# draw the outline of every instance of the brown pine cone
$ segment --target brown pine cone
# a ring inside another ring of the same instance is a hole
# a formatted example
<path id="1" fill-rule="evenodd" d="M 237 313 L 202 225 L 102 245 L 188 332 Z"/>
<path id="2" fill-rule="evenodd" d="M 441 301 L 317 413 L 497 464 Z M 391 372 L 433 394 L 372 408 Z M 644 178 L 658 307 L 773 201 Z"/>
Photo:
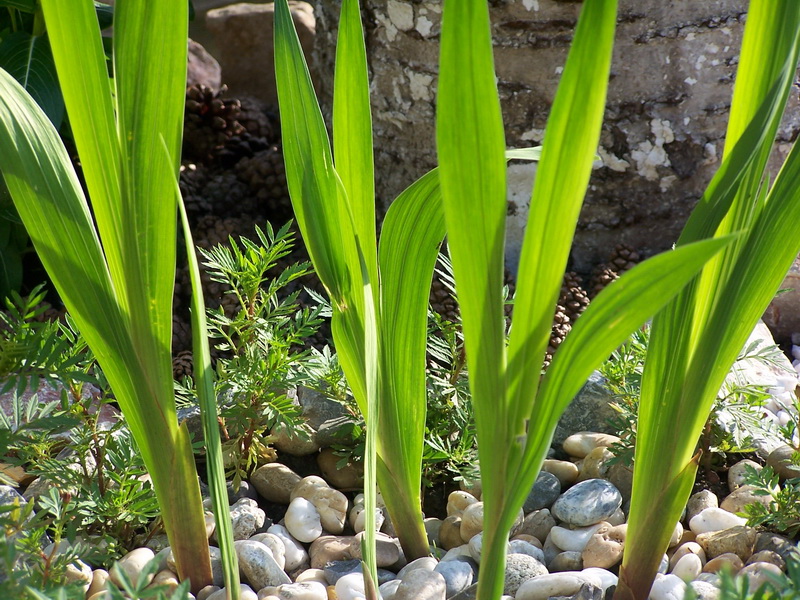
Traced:
<path id="1" fill-rule="evenodd" d="M 629 246 L 625 244 L 617 244 L 609 257 L 609 264 L 619 275 L 630 269 L 641 261 L 639 253 Z"/>
<path id="2" fill-rule="evenodd" d="M 214 149 L 223 145 L 226 139 L 244 132 L 244 128 L 237 120 L 241 107 L 240 101 L 233 99 L 223 99 L 227 86 L 222 86 L 218 93 L 201 84 L 197 84 L 187 88 L 185 108 L 183 151 L 185 157 L 204 162 L 208 162 Z"/>
<path id="3" fill-rule="evenodd" d="M 173 372 L 173 379 L 180 380 L 193 374 L 193 356 L 191 350 L 185 350 L 180 352 L 174 357 L 172 362 Z"/>
<path id="4" fill-rule="evenodd" d="M 589 297 L 594 298 L 598 294 L 609 284 L 618 278 L 620 274 L 607 264 L 599 264 L 594 270 L 589 285 L 591 296 Z"/>
<path id="5" fill-rule="evenodd" d="M 281 148 L 275 144 L 270 147 L 256 153 L 251 157 L 240 160 L 236 166 L 236 174 L 249 185 L 251 191 L 264 205 L 268 215 L 273 218 L 277 217 L 284 218 L 285 213 L 291 213 L 291 203 L 289 197 L 283 157 Z"/>
<path id="6" fill-rule="evenodd" d="M 224 145 L 214 151 L 214 158 L 216 163 L 223 168 L 227 169 L 232 167 L 238 163 L 243 158 L 251 157 L 256 153 L 268 149 L 271 145 L 266 138 L 254 136 L 246 132 L 239 135 L 233 136 L 227 140 Z"/>
<path id="7" fill-rule="evenodd" d="M 234 173 L 226 172 L 211 176 L 202 192 L 202 196 L 210 205 L 210 213 L 221 216 L 232 215 L 240 215 L 244 213 L 252 213 L 258 205 L 254 196 L 250 191 L 245 183 L 240 180 Z"/>
<path id="8" fill-rule="evenodd" d="M 278 124 L 277 119 L 269 110 L 268 106 L 263 102 L 257 98 L 250 96 L 241 96 L 239 99 L 240 105 L 240 109 L 236 119 L 244 128 L 247 133 L 255 137 L 265 138 L 266 140 L 275 141 L 279 138 Z"/>
<path id="9" fill-rule="evenodd" d="M 173 319 L 172 350 L 174 354 L 189 350 L 192 346 L 192 337 L 191 326 L 188 320 L 174 313 Z"/>

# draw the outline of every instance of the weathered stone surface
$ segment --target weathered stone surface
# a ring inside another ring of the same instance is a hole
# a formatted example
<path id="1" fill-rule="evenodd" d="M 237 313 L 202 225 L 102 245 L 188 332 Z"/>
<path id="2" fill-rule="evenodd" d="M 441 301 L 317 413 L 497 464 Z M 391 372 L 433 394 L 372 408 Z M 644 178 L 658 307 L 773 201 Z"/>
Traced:
<path id="1" fill-rule="evenodd" d="M 221 87 L 221 69 L 219 64 L 215 58 L 199 43 L 190 39 L 188 45 L 187 86 L 198 84 L 204 85 L 216 91 Z"/>
<path id="2" fill-rule="evenodd" d="M 668 248 L 676 239 L 691 210 L 720 161 L 747 0 L 666 3 L 661 0 L 623 0 L 620 6 L 607 106 L 599 150 L 604 166 L 595 170 L 575 238 L 572 266 L 585 272 L 604 259 L 609 249 L 621 241 L 649 252 Z M 385 204 L 435 164 L 434 119 L 441 3 L 433 0 L 405 3 L 388 0 L 365 0 L 364 6 L 371 74 L 376 138 L 393 141 L 376 147 L 377 194 Z M 508 147 L 519 147 L 539 144 L 581 3 L 529 1 L 491 3 L 496 66 Z M 512 165 L 509 170 L 509 246 L 519 249 L 530 196 L 530 178 L 536 164 Z M 317 32 L 326 42 L 317 44 L 324 104 L 330 108 L 334 57 L 333 39 L 338 21 L 338 3 L 317 1 Z M 784 156 L 798 126 L 797 99 L 792 97 L 776 152 Z"/>
<path id="3" fill-rule="evenodd" d="M 275 85 L 273 39 L 274 4 L 261 4 L 239 3 L 212 10 L 206 14 L 206 25 L 213 35 L 219 52 L 218 59 L 222 69 L 222 79 L 233 95 L 250 94 L 272 105 L 277 105 L 277 94 Z M 292 0 L 290 6 L 294 23 L 307 58 L 310 62 L 314 42 L 315 22 L 313 9 L 308 3 Z"/>

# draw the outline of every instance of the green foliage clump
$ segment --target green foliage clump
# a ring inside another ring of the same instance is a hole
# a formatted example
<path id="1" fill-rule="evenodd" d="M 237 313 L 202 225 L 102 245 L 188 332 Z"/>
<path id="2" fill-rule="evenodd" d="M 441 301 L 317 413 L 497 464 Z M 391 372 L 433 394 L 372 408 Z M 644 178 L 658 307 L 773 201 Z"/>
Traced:
<path id="1" fill-rule="evenodd" d="M 288 395 L 289 390 L 308 380 L 304 366 L 310 359 L 312 352 L 303 345 L 317 330 L 322 321 L 322 308 L 299 308 L 299 290 L 286 294 L 286 287 L 311 272 L 309 262 L 294 264 L 280 270 L 276 277 L 270 276 L 280 261 L 290 253 L 294 240 L 289 223 L 276 232 L 267 223 L 266 232 L 256 227 L 259 244 L 241 236 L 238 242 L 231 237 L 229 246 L 218 246 L 208 251 L 200 250 L 211 279 L 230 286 L 229 294 L 233 301 L 233 309 L 222 306 L 208 311 L 209 334 L 221 356 L 217 361 L 216 396 L 222 399 L 220 410 L 223 440 L 223 456 L 235 486 L 255 468 L 272 457 L 269 431 L 280 425 L 290 436 L 306 436 L 308 431 L 302 419 L 301 409 Z"/>
<path id="2" fill-rule="evenodd" d="M 769 465 L 758 471 L 749 465 L 745 467 L 745 484 L 754 486 L 753 494 L 769 497 L 768 505 L 757 502 L 745 506 L 743 515 L 747 518 L 749 526 L 759 526 L 767 527 L 792 537 L 796 536 L 800 530 L 800 478 L 794 478 L 786 480 L 781 487 L 778 476 Z M 800 465 L 800 453 L 795 452 L 791 460 L 796 465 Z"/>

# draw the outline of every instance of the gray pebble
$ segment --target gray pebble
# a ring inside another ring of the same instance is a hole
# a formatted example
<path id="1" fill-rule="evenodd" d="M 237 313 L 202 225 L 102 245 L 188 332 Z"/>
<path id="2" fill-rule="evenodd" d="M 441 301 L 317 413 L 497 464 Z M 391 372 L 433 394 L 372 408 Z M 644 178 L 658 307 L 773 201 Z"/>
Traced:
<path id="1" fill-rule="evenodd" d="M 521 584 L 530 579 L 537 576 L 547 574 L 548 570 L 541 562 L 530 556 L 523 554 L 509 554 L 507 560 L 504 589 L 504 594 L 514 596 Z"/>
<path id="2" fill-rule="evenodd" d="M 552 506 L 551 511 L 554 517 L 567 524 L 579 527 L 591 525 L 611 517 L 622 504 L 622 496 L 614 485 L 604 479 L 589 479 L 573 486 L 558 498 Z"/>
<path id="3" fill-rule="evenodd" d="M 264 587 L 291 583 L 291 580 L 274 559 L 268 547 L 262 543 L 245 540 L 234 541 L 235 548 L 241 571 L 250 585 L 259 590 Z"/>
<path id="4" fill-rule="evenodd" d="M 446 597 L 449 598 L 467 589 L 477 578 L 477 565 L 470 557 L 458 557 L 454 559 L 439 563 L 434 570 L 439 573 L 444 577 L 446 585 Z"/>
<path id="5" fill-rule="evenodd" d="M 526 515 L 533 511 L 548 508 L 554 503 L 561 493 L 561 485 L 559 479 L 554 475 L 545 471 L 541 471 L 533 485 L 529 494 L 523 505 L 523 509 Z"/>
<path id="6" fill-rule="evenodd" d="M 352 559 L 351 560 L 335 561 L 328 563 L 323 569 L 324 575 L 329 585 L 335 585 L 340 578 L 351 573 L 362 573 L 361 559 Z M 396 578 L 396 573 L 378 567 L 377 572 L 379 586 Z"/>
<path id="7" fill-rule="evenodd" d="M 574 551 L 565 551 L 555 556 L 548 564 L 548 568 L 551 573 L 569 571 L 579 571 L 583 569 L 582 553 Z"/>
<path id="8" fill-rule="evenodd" d="M 442 574 L 434 571 L 430 571 L 423 569 L 416 569 L 406 573 L 396 591 L 394 598 L 396 600 L 445 600 L 446 596 L 446 582 Z"/>

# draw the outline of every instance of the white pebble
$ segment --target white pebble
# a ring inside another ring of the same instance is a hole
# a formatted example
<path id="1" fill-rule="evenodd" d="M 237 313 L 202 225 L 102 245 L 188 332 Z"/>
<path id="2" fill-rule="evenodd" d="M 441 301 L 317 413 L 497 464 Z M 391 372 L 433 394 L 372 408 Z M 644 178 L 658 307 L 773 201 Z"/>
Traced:
<path id="1" fill-rule="evenodd" d="M 301 600 L 327 600 L 327 591 L 326 586 L 318 582 L 305 582 L 299 583 L 285 584 L 278 586 L 276 595 L 282 599 Z"/>
<path id="2" fill-rule="evenodd" d="M 657 575 L 650 592 L 649 600 L 684 600 L 686 589 L 686 583 L 678 577 L 674 575 L 662 575 Z"/>
<path id="3" fill-rule="evenodd" d="M 689 553 L 679 559 L 672 570 L 672 574 L 687 582 L 691 581 L 697 577 L 702 571 L 703 565 L 700 558 L 697 554 Z"/>
<path id="4" fill-rule="evenodd" d="M 365 587 L 362 573 L 350 573 L 342 577 L 336 582 L 335 587 L 336 596 L 337 600 L 366 600 L 365 595 Z"/>
<path id="5" fill-rule="evenodd" d="M 285 563 L 284 567 L 287 572 L 291 572 L 299 567 L 308 559 L 308 555 L 305 549 L 298 540 L 293 537 L 286 528 L 278 524 L 274 524 L 267 529 L 268 533 L 274 534 L 283 542 L 285 549 L 284 557 Z"/>
<path id="6" fill-rule="evenodd" d="M 618 585 L 618 577 L 606 569 L 595 567 L 590 567 L 582 570 L 581 575 L 585 577 L 588 581 L 597 587 L 601 588 L 604 591 L 610 587 Z"/>
<path id="7" fill-rule="evenodd" d="M 322 527 L 319 513 L 313 504 L 304 498 L 300 497 L 296 497 L 290 504 L 285 515 L 285 521 L 286 529 L 300 542 L 310 543 L 322 535 Z"/>
<path id="8" fill-rule="evenodd" d="M 553 527 L 550 531 L 551 540 L 556 546 L 564 551 L 582 552 L 592 536 L 604 523 L 602 522 L 591 526 L 570 529 L 559 526 Z"/>
<path id="9" fill-rule="evenodd" d="M 747 520 L 720 508 L 709 507 L 705 509 L 691 519 L 689 525 L 691 530 L 696 534 L 725 530 L 733 527 L 745 525 Z"/>

